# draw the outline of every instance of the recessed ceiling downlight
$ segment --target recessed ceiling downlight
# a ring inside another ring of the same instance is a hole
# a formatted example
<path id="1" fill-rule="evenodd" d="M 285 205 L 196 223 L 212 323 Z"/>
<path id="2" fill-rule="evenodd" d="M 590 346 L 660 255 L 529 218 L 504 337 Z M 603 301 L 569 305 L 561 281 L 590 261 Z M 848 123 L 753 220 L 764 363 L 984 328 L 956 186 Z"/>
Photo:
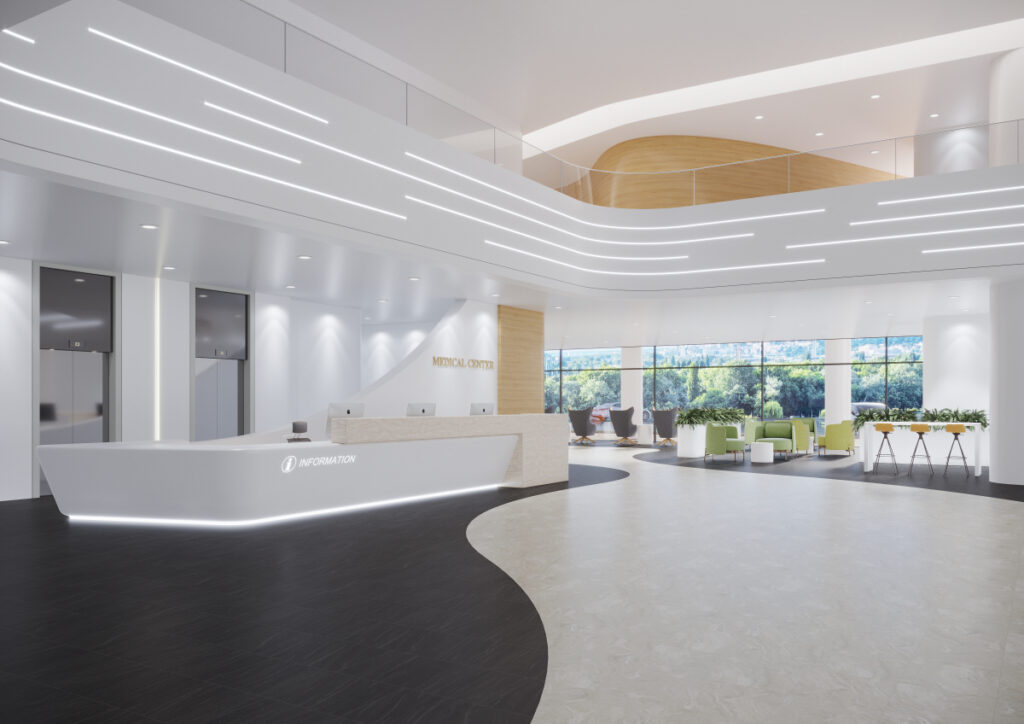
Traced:
<path id="1" fill-rule="evenodd" d="M 156 230 L 160 227 L 154 224 L 141 224 L 139 228 L 143 230 Z"/>
<path id="2" fill-rule="evenodd" d="M 297 287 L 294 285 L 286 285 L 286 287 L 285 288 L 289 290 L 293 290 Z"/>
<path id="3" fill-rule="evenodd" d="M 309 255 L 299 255 L 297 258 L 304 261 L 310 260 L 313 258 Z"/>
<path id="4" fill-rule="evenodd" d="M 165 271 L 173 271 L 177 268 L 173 266 L 164 266 L 161 268 Z"/>

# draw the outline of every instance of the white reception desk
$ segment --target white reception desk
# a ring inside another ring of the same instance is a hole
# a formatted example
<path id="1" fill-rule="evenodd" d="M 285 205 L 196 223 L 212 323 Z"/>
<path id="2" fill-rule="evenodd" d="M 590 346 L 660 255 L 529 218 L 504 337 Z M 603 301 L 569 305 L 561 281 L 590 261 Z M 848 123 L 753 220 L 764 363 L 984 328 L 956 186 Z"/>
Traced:
<path id="1" fill-rule="evenodd" d="M 531 485 L 564 481 L 568 479 L 568 450 L 564 440 L 565 415 L 520 415 L 495 417 L 365 419 L 351 429 L 351 442 L 273 443 L 247 443 L 238 438 L 222 443 L 103 443 L 39 446 L 38 457 L 59 509 L 75 521 L 172 524 L 229 527 L 254 525 L 499 487 Z M 379 430 L 381 438 L 356 441 L 357 433 Z M 540 439 L 550 431 L 552 443 L 546 445 Z"/>

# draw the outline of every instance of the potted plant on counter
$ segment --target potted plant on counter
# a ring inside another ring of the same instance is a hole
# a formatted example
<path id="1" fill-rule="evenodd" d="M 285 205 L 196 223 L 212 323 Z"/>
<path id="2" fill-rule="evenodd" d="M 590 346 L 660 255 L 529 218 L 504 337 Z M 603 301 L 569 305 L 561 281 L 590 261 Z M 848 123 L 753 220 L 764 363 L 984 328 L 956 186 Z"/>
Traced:
<path id="1" fill-rule="evenodd" d="M 677 456 L 687 458 L 704 456 L 706 447 L 706 427 L 709 423 L 720 424 L 741 424 L 745 418 L 742 410 L 737 408 L 702 408 L 689 409 L 680 411 L 676 421 L 678 426 L 677 449 Z"/>

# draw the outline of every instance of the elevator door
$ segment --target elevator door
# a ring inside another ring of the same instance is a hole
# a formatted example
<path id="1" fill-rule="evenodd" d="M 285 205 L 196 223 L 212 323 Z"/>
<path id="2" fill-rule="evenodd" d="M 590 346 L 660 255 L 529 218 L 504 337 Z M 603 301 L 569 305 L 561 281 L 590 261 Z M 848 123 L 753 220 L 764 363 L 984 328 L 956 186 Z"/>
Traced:
<path id="1" fill-rule="evenodd" d="M 39 359 L 39 441 L 41 445 L 101 442 L 109 441 L 108 395 L 109 387 L 109 355 L 112 350 L 112 278 L 108 276 L 47 268 L 40 268 Z M 40 470 L 40 494 L 52 494 L 44 475 Z"/>
<path id="2" fill-rule="evenodd" d="M 248 342 L 248 297 L 243 294 L 196 288 L 194 301 L 195 319 L 194 398 L 194 440 L 208 440 L 244 435 L 245 404 L 244 384 Z"/>
<path id="3" fill-rule="evenodd" d="M 232 437 L 242 434 L 241 406 L 242 392 L 242 361 L 235 360 L 196 358 L 195 363 L 195 440 L 207 440 Z"/>

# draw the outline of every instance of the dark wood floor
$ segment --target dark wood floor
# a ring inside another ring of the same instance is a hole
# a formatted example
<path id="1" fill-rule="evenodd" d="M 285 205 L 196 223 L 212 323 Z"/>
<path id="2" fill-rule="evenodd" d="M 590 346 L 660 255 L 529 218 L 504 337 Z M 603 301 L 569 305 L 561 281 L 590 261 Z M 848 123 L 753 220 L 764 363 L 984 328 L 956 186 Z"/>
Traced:
<path id="1" fill-rule="evenodd" d="M 0 503 L 0 715 L 8 722 L 488 722 L 528 722 L 537 707 L 547 670 L 546 638 L 538 614 L 516 583 L 473 550 L 464 537 L 467 524 L 483 511 L 516 498 L 622 478 L 623 472 L 590 466 L 571 466 L 570 483 L 523 491 L 502 490 L 246 530 L 206 530 L 69 524 L 49 498 Z"/>

